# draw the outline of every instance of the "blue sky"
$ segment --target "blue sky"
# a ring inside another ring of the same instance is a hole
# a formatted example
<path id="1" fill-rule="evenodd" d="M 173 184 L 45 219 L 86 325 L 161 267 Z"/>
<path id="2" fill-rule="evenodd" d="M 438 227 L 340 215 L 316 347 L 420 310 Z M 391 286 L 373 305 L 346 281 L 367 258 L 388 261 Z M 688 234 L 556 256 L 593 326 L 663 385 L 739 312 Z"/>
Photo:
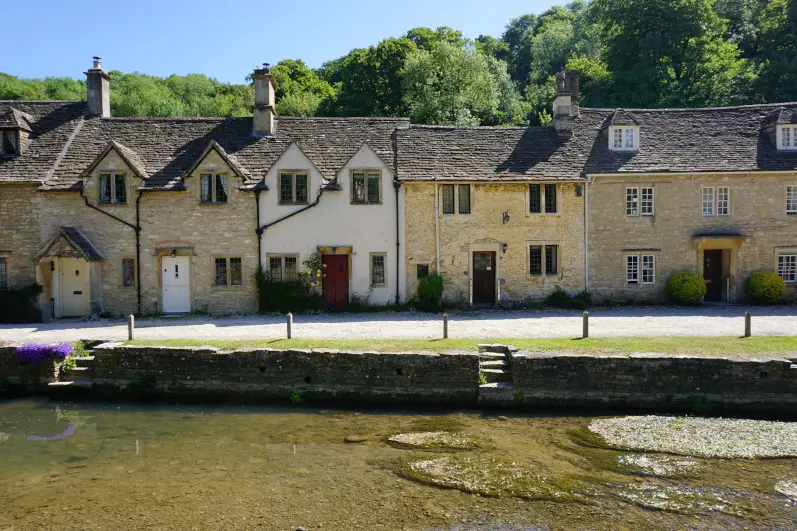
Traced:
<path id="1" fill-rule="evenodd" d="M 20 22 L 3 25 L 3 42 L 23 43 L 21 50 L 0 57 L 0 71 L 22 77 L 64 76 L 81 77 L 94 55 L 102 55 L 104 68 L 129 72 L 136 71 L 162 76 L 172 74 L 203 73 L 226 82 L 240 83 L 255 65 L 265 62 L 275 63 L 284 58 L 302 58 L 312 67 L 346 54 L 353 48 L 368 46 L 388 37 L 401 35 L 413 27 L 446 25 L 463 31 L 464 35 L 473 38 L 481 34 L 499 36 L 510 19 L 525 13 L 539 13 L 558 2 L 547 0 L 405 0 L 398 2 L 379 0 L 139 0 L 133 2 L 124 0 L 96 1 L 31 0 L 3 2 L 3 18 Z"/>

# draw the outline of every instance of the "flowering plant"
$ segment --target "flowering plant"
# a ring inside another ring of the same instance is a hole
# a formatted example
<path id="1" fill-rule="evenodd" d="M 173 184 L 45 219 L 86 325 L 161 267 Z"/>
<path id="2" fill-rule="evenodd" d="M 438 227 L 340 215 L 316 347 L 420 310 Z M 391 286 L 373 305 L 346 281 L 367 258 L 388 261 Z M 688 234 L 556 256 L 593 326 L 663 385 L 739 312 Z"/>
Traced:
<path id="1" fill-rule="evenodd" d="M 17 354 L 22 364 L 37 365 L 54 357 L 59 362 L 73 354 L 73 345 L 69 343 L 64 343 L 52 345 L 36 343 L 28 343 L 17 348 Z"/>

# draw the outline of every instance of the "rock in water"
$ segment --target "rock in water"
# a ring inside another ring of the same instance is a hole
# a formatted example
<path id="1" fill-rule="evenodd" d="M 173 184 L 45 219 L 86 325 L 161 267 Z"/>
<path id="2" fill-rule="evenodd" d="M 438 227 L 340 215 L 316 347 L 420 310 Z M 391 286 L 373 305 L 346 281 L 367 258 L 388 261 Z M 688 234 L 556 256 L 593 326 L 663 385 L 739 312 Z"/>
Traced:
<path id="1" fill-rule="evenodd" d="M 344 442 L 349 443 L 363 443 L 367 441 L 368 441 L 368 437 L 364 436 L 354 435 L 349 435 L 344 438 Z"/>

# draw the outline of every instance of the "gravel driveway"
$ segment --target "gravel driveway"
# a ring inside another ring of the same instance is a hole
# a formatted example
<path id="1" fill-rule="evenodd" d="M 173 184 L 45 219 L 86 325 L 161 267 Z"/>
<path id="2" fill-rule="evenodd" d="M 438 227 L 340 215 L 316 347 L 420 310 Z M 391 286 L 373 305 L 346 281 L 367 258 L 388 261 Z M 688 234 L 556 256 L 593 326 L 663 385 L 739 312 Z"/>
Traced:
<path id="1" fill-rule="evenodd" d="M 594 309 L 590 311 L 590 337 L 642 336 L 741 336 L 744 329 L 744 311 L 750 311 L 753 316 L 753 335 L 797 335 L 797 306 L 762 307 L 719 306 L 696 308 L 642 307 L 614 309 Z M 442 336 L 441 315 L 418 313 L 391 313 L 299 315 L 294 318 L 293 337 L 319 339 L 362 339 L 433 338 Z M 449 338 L 533 338 L 578 337 L 581 333 L 581 311 L 547 310 L 543 311 L 493 311 L 450 313 Z M 136 339 L 269 339 L 285 337 L 285 317 L 252 316 L 223 318 L 187 317 L 140 319 L 136 322 Z M 67 341 L 81 339 L 127 339 L 127 324 L 119 319 L 85 322 L 78 320 L 62 320 L 51 323 L 32 325 L 0 325 L 0 341 Z"/>

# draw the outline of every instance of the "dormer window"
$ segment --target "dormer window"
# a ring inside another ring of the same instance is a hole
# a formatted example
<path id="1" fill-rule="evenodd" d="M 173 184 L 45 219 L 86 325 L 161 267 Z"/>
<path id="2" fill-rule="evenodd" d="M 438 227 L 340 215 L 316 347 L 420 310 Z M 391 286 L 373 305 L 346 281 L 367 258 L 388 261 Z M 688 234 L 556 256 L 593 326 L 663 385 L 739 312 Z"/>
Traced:
<path id="1" fill-rule="evenodd" d="M 609 148 L 612 150 L 637 150 L 639 146 L 639 128 L 635 126 L 612 126 L 610 130 L 609 141 Z"/>
<path id="2" fill-rule="evenodd" d="M 2 130 L 2 153 L 5 155 L 19 155 L 19 136 L 18 131 L 14 130 Z"/>
<path id="3" fill-rule="evenodd" d="M 99 202 L 105 204 L 118 204 L 123 205 L 127 203 L 126 198 L 125 173 L 101 173 L 99 176 Z"/>
<path id="4" fill-rule="evenodd" d="M 787 150 L 793 150 L 797 149 L 797 125 L 785 125 L 779 127 L 778 144 L 778 149 Z"/>

